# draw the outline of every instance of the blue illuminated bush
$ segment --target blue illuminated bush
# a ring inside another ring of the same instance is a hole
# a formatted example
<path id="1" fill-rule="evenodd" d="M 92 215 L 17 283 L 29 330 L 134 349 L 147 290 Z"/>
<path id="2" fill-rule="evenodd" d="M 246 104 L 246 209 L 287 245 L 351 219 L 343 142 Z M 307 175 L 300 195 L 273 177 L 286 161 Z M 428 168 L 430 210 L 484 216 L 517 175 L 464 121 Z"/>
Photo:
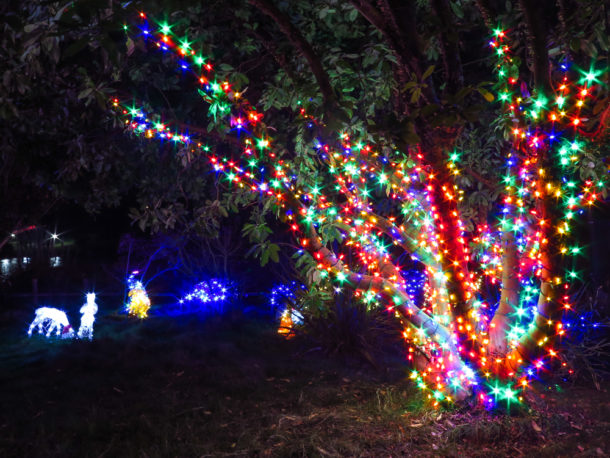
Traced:
<path id="1" fill-rule="evenodd" d="M 222 314 L 228 311 L 229 307 L 232 303 L 237 295 L 235 286 L 232 282 L 214 278 L 198 282 L 172 306 L 165 307 L 164 312 L 169 315 L 178 315 L 195 313 L 204 314 Z"/>

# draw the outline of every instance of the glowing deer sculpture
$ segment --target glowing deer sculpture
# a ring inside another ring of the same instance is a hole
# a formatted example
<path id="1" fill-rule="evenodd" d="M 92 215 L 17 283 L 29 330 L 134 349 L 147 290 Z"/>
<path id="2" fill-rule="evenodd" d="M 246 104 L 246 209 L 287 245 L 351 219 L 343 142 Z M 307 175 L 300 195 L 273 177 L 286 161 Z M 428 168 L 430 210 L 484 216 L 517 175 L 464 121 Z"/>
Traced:
<path id="1" fill-rule="evenodd" d="M 74 337 L 74 332 L 64 311 L 50 307 L 39 307 L 35 313 L 35 317 L 28 330 L 28 336 L 31 336 L 34 329 L 38 328 L 38 333 L 42 334 L 44 333 L 46 337 L 50 337 L 54 332 L 59 337 L 66 338 L 70 338 Z"/>
<path id="2" fill-rule="evenodd" d="M 34 330 L 37 329 L 39 334 L 43 334 L 47 337 L 51 337 L 54 332 L 57 337 L 64 339 L 75 338 L 75 333 L 64 311 L 56 308 L 48 307 L 39 307 L 35 313 L 35 317 L 28 330 L 28 336 L 31 336 Z M 95 320 L 95 315 L 98 311 L 98 307 L 95 301 L 96 297 L 95 293 L 87 293 L 87 302 L 81 307 L 80 312 L 82 315 L 79 329 L 76 335 L 79 339 L 87 339 L 91 340 L 93 336 L 93 324 Z"/>

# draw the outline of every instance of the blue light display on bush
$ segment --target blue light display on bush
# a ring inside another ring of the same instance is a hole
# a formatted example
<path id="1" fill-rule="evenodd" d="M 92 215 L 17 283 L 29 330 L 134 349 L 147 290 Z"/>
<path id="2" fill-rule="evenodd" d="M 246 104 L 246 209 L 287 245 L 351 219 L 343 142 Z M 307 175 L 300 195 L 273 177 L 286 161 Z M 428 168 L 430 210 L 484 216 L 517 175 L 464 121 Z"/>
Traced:
<path id="1" fill-rule="evenodd" d="M 210 279 L 196 284 L 191 290 L 179 300 L 180 307 L 184 312 L 193 311 L 212 311 L 221 312 L 226 304 L 234 294 L 231 282 L 225 281 L 218 279 Z"/>
<path id="2" fill-rule="evenodd" d="M 423 306 L 422 305 L 425 299 L 425 288 L 427 280 L 427 277 L 425 273 L 421 271 L 416 269 L 412 269 L 405 272 L 404 277 L 406 281 L 407 285 L 406 289 L 409 296 L 412 301 L 419 306 Z"/>

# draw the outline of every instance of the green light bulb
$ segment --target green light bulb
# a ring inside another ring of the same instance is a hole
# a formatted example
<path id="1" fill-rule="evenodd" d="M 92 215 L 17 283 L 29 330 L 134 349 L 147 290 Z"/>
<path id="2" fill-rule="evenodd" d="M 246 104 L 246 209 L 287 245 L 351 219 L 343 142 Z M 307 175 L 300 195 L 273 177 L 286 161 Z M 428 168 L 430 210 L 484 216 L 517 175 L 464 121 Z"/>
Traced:
<path id="1" fill-rule="evenodd" d="M 162 23 L 161 26 L 161 30 L 162 34 L 167 35 L 169 35 L 171 32 L 171 27 L 166 23 Z"/>

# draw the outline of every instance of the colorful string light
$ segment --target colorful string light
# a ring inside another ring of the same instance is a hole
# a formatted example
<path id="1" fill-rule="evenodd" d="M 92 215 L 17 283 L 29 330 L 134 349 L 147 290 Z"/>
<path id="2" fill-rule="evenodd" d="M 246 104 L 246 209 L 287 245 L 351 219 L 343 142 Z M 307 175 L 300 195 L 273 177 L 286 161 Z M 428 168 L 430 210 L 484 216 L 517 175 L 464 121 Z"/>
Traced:
<path id="1" fill-rule="evenodd" d="M 200 84 L 199 92 L 209 105 L 209 114 L 230 131 L 239 132 L 240 151 L 237 159 L 219 155 L 198 138 L 170 128 L 161 118 L 113 101 L 125 117 L 125 125 L 130 131 L 152 138 L 179 143 L 194 153 L 206 154 L 220 181 L 229 188 L 250 190 L 275 205 L 304 251 L 312 255 L 321 281 L 328 282 L 339 290 L 348 285 L 364 302 L 382 305 L 405 324 L 404 337 L 409 343 L 409 360 L 416 351 L 427 360 L 426 368 L 413 370 L 412 378 L 436 404 L 474 392 L 485 406 L 519 402 L 530 381 L 559 357 L 553 342 L 565 333 L 560 316 L 573 308 L 569 296 L 570 282 L 579 278 L 577 270 L 557 271 L 584 249 L 570 240 L 577 215 L 596 202 L 607 182 L 588 152 L 589 144 L 583 127 L 586 123 L 585 111 L 602 88 L 598 85 L 601 72 L 593 67 L 576 82 L 571 82 L 572 70 L 565 63 L 558 66 L 561 77 L 557 95 L 529 93 L 514 64 L 505 31 L 498 30 L 489 44 L 498 57 L 499 100 L 504 104 L 514 140 L 506 149 L 506 170 L 503 180 L 504 192 L 497 222 L 466 231 L 459 209 L 464 193 L 452 179 L 461 174 L 460 151 L 450 152 L 445 171 L 435 171 L 422 150 L 384 152 L 362 140 L 366 135 L 341 131 L 332 141 L 319 138 L 310 146 L 322 165 L 317 183 L 306 183 L 298 179 L 298 163 L 279 156 L 258 112 L 226 81 L 215 80 L 213 63 L 193 49 L 186 40 L 178 41 L 170 26 L 161 23 L 154 31 L 144 15 L 139 34 L 155 47 L 173 55 L 181 70 L 193 72 Z M 399 251 L 410 255 L 411 261 L 422 265 L 424 297 L 417 297 L 408 276 L 397 261 Z M 339 252 L 333 252 L 321 241 L 320 231 L 331 226 L 338 232 Z M 497 306 L 482 293 L 482 283 L 494 285 L 502 294 Z M 384 194 L 399 211 L 394 213 L 380 209 L 376 199 Z M 313 129 L 319 124 L 301 108 L 299 114 Z"/>

